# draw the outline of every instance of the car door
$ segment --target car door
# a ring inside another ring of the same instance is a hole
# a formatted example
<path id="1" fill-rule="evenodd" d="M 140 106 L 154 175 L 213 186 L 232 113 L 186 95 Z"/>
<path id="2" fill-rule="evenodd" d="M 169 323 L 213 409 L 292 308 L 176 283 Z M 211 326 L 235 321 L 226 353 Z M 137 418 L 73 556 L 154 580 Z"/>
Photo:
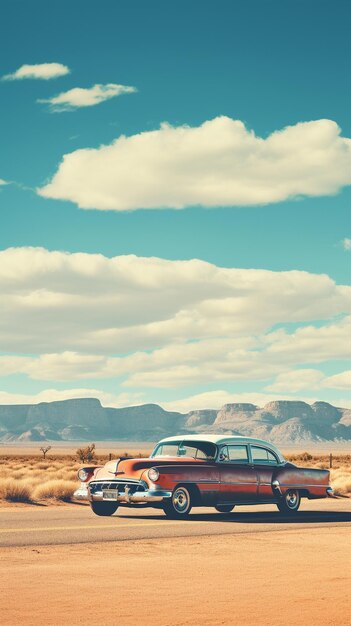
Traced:
<path id="1" fill-rule="evenodd" d="M 220 488 L 219 503 L 234 503 L 255 502 L 257 497 L 258 481 L 256 472 L 249 458 L 249 450 L 247 445 L 237 444 L 222 446 L 224 447 L 220 450 L 219 461 Z"/>
<path id="2" fill-rule="evenodd" d="M 279 463 L 279 461 L 272 451 L 262 446 L 257 446 L 251 445 L 251 457 L 258 479 L 258 499 L 260 502 L 264 501 L 268 502 L 275 499 L 275 496 L 273 492 L 272 485 L 273 474 Z"/>

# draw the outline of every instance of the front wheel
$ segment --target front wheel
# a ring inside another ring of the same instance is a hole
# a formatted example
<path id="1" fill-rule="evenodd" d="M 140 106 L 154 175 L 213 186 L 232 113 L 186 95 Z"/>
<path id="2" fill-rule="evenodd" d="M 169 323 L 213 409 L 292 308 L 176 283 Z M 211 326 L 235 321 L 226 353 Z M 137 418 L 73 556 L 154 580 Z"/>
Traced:
<path id="1" fill-rule="evenodd" d="M 190 512 L 192 506 L 192 502 L 190 493 L 186 487 L 180 486 L 175 488 L 170 499 L 165 502 L 163 506 L 164 511 L 167 516 L 174 519 L 185 518 Z"/>
<path id="2" fill-rule="evenodd" d="M 297 512 L 300 506 L 301 498 L 299 491 L 294 489 L 289 489 L 286 493 L 282 498 L 277 504 L 278 508 L 281 513 L 291 514 Z"/>
<path id="3" fill-rule="evenodd" d="M 118 507 L 118 504 L 113 502 L 90 502 L 90 505 L 92 510 L 96 515 L 101 516 L 109 516 L 113 515 L 116 511 Z"/>
<path id="4" fill-rule="evenodd" d="M 218 512 L 223 513 L 229 513 L 234 509 L 235 505 L 216 505 L 215 508 Z"/>

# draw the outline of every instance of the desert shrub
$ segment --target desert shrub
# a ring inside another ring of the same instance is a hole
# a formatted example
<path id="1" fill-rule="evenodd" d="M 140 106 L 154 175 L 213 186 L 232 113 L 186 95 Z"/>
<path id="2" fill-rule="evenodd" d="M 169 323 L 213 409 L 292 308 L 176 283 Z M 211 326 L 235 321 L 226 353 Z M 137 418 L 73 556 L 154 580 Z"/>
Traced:
<path id="1" fill-rule="evenodd" d="M 306 452 L 303 452 L 300 456 L 302 461 L 309 461 L 313 459 L 313 457 L 310 453 Z"/>
<path id="2" fill-rule="evenodd" d="M 333 488 L 336 495 L 347 495 L 351 494 L 351 471 L 346 469 L 331 470 L 331 484 Z"/>
<path id="3" fill-rule="evenodd" d="M 58 479 L 54 479 L 40 484 L 34 489 L 33 496 L 34 500 L 50 499 L 54 499 L 58 500 L 67 501 L 71 500 L 73 494 L 77 487 L 76 481 L 69 481 Z"/>
<path id="4" fill-rule="evenodd" d="M 290 460 L 294 462 L 295 461 L 301 461 L 305 462 L 310 461 L 313 459 L 313 455 L 307 452 L 301 452 L 303 453 L 293 454 L 288 454 L 287 457 Z"/>
<path id="5" fill-rule="evenodd" d="M 77 455 L 79 460 L 83 462 L 87 461 L 90 462 L 95 458 L 95 444 L 93 443 L 83 448 L 78 448 L 76 452 Z"/>
<path id="6" fill-rule="evenodd" d="M 32 485 L 29 481 L 23 480 L 17 480 L 13 478 L 9 478 L 0 480 L 0 499 L 8 501 L 17 502 L 31 502 L 32 498 L 31 495 L 32 489 Z"/>

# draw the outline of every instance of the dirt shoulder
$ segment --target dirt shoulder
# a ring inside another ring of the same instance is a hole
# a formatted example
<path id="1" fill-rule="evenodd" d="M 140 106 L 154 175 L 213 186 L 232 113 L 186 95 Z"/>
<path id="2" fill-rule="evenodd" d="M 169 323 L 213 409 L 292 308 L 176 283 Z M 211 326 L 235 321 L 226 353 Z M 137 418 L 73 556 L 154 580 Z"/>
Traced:
<path id="1" fill-rule="evenodd" d="M 4 548 L 0 563 L 0 613 L 3 626 L 18 624 L 38 626 L 103 624 L 134 625 L 138 622 L 146 626 L 228 625 L 232 624 L 270 626 L 325 626 L 350 624 L 349 591 L 351 587 L 351 542 L 348 528 L 319 529 L 309 531 L 269 532 L 246 535 L 208 536 L 204 537 L 130 541 L 105 544 L 85 544 L 31 548 Z"/>

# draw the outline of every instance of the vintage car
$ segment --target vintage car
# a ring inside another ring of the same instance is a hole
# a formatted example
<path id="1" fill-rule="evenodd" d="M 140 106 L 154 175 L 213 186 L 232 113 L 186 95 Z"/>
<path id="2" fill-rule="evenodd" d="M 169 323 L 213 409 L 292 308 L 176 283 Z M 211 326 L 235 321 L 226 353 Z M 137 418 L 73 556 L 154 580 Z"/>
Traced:
<path id="1" fill-rule="evenodd" d="M 311 499 L 333 496 L 333 491 L 329 484 L 329 470 L 300 468 L 286 460 L 274 445 L 262 440 L 238 436 L 206 435 L 189 435 L 172 437 L 161 440 L 148 458 L 122 458 L 110 461 L 101 467 L 84 467 L 78 471 L 81 487 L 75 494 L 79 497 L 87 497 L 94 513 L 101 516 L 113 515 L 119 505 L 136 507 L 147 506 L 163 509 L 167 516 L 174 518 L 182 518 L 188 515 L 192 507 L 210 506 L 222 513 L 229 513 L 236 505 L 275 504 L 281 513 L 292 514 L 298 511 L 302 496 Z"/>

